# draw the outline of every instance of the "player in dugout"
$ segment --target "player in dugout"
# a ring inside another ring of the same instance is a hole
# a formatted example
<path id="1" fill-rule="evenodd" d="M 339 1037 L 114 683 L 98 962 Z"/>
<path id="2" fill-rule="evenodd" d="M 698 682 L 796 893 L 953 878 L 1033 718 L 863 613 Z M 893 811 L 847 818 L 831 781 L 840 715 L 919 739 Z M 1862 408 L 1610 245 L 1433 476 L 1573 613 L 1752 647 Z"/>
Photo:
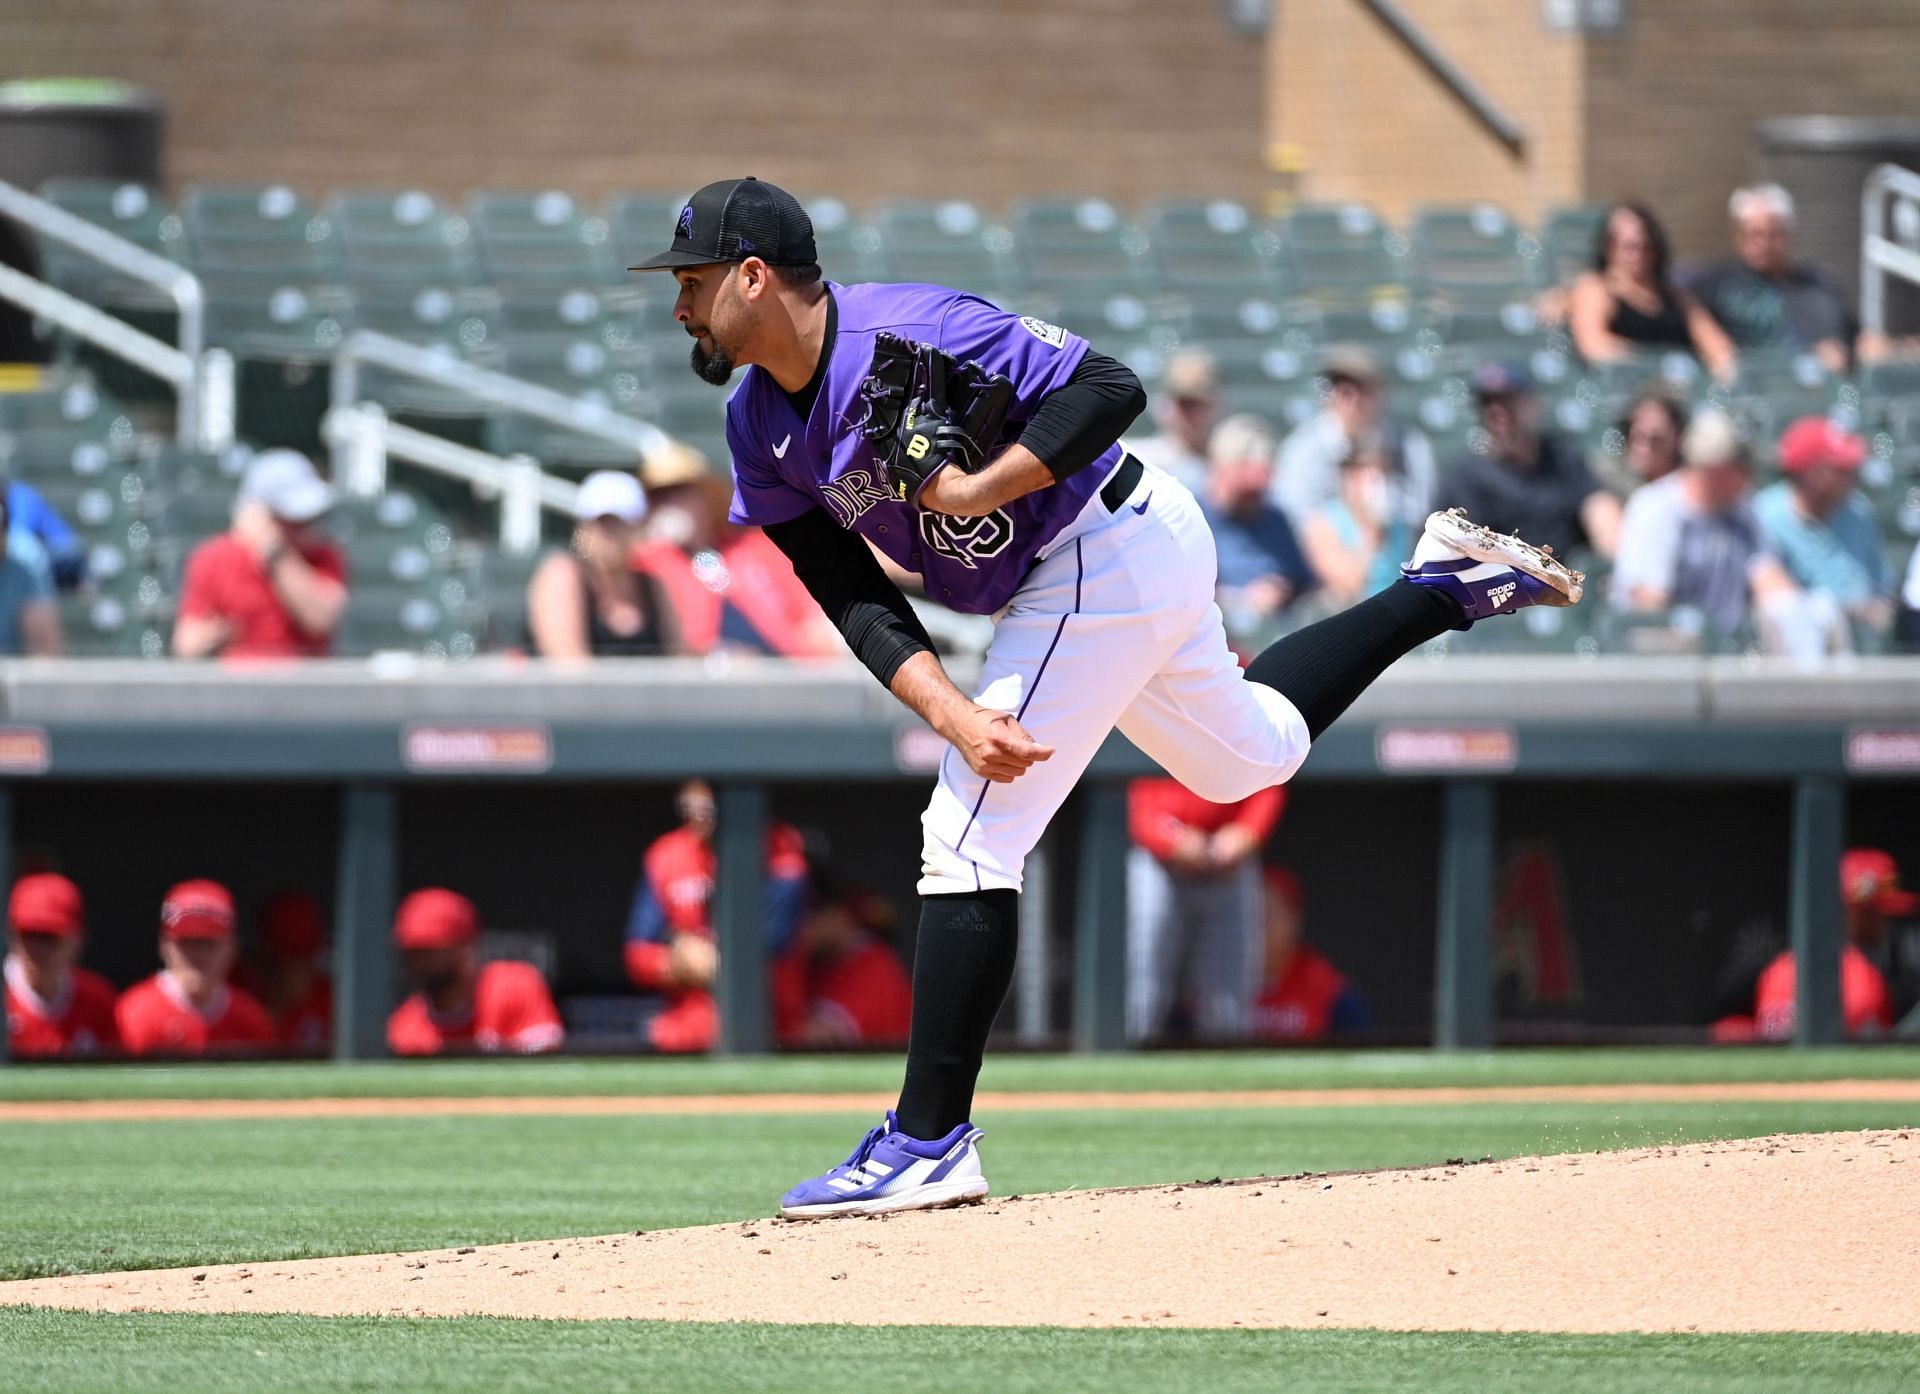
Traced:
<path id="1" fill-rule="evenodd" d="M 236 921 L 233 898 L 224 884 L 202 879 L 183 882 L 169 890 L 162 904 L 159 943 L 162 971 L 121 995 L 116 1011 L 123 1046 L 130 1054 L 191 1055 L 242 1053 L 269 1047 L 274 1041 L 273 1023 L 265 1009 L 249 992 L 228 983 L 236 958 Z"/>
<path id="2" fill-rule="evenodd" d="M 971 1107 L 988 1034 L 1012 980 L 1024 860 L 1110 731 L 1117 729 L 1201 798 L 1229 803 L 1292 778 L 1314 741 L 1390 663 L 1443 633 L 1538 604 L 1577 604 L 1585 580 L 1539 548 L 1475 524 L 1458 511 L 1432 514 L 1398 581 L 1349 609 L 1284 637 L 1239 669 L 1215 601 L 1217 553 L 1199 505 L 1184 485 L 1130 453 L 1120 439 L 1146 404 L 1135 374 L 1062 327 L 942 286 L 832 283 L 823 278 L 809 217 L 788 192 L 749 177 L 707 184 L 678 212 L 670 248 L 631 269 L 670 272 L 680 285 L 671 313 L 691 338 L 690 368 L 715 386 L 746 370 L 727 407 L 736 524 L 761 526 L 875 678 L 949 744 L 923 824 L 921 908 L 906 1076 L 898 1103 L 843 1162 L 787 1192 L 781 1213 L 805 1218 L 962 1204 L 987 1194 Z M 923 579 L 928 597 L 963 612 L 999 616 L 976 688 L 962 692 L 945 673 L 925 629 L 869 548 Z"/>
<path id="3" fill-rule="evenodd" d="M 646 851 L 627 926 L 624 958 L 629 978 L 640 991 L 664 995 L 666 1006 L 647 1023 L 651 1047 L 670 1054 L 711 1051 L 718 1037 L 718 1009 L 711 991 L 718 965 L 712 914 L 717 858 L 712 842 L 717 825 L 717 804 L 710 784 L 692 779 L 677 790 L 675 808 L 681 824 L 655 841 Z M 806 903 L 808 868 L 799 831 L 778 822 L 767 831 L 766 941 L 769 954 L 780 955 L 789 946 Z"/>
<path id="4" fill-rule="evenodd" d="M 120 1044 L 115 1015 L 116 991 L 105 978 L 78 965 L 86 936 L 81 892 L 70 879 L 49 871 L 25 875 L 15 884 L 7 904 L 12 943 L 4 962 L 5 1024 L 9 1054 L 22 1059 L 88 1056 L 113 1050 Z"/>
<path id="5" fill-rule="evenodd" d="M 471 900 L 445 888 L 430 887 L 413 892 L 399 905 L 394 922 L 394 939 L 402 951 L 412 992 L 388 1018 L 388 1045 L 396 1055 L 417 1056 L 465 1053 L 537 1054 L 558 1050 L 564 1043 L 564 1028 L 546 983 L 534 965 L 510 959 L 479 963 L 477 947 L 481 922 Z"/>

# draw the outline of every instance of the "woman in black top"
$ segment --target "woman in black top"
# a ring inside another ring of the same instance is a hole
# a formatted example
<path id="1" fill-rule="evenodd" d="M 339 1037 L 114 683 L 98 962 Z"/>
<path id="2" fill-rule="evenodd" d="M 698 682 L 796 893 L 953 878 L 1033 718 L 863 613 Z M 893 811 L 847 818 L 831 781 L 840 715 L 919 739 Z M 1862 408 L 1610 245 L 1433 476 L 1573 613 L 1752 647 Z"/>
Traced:
<path id="1" fill-rule="evenodd" d="M 636 476 L 618 471 L 600 471 L 586 477 L 575 506 L 578 523 L 570 550 L 553 552 L 534 573 L 528 588 L 528 644 L 535 655 L 549 659 L 576 660 L 594 657 L 652 656 L 680 651 L 679 631 L 663 589 L 652 576 L 634 569 L 631 558 L 646 511 L 645 495 Z"/>
<path id="2" fill-rule="evenodd" d="M 1572 289 L 1571 334 L 1581 356 L 1589 363 L 1620 362 L 1644 352 L 1676 349 L 1692 353 L 1722 382 L 1731 381 L 1735 368 L 1735 346 L 1701 305 L 1670 278 L 1668 242 L 1661 226 L 1649 211 L 1639 205 L 1619 204 L 1610 209 L 1600 228 L 1592 270 L 1582 273 Z"/>

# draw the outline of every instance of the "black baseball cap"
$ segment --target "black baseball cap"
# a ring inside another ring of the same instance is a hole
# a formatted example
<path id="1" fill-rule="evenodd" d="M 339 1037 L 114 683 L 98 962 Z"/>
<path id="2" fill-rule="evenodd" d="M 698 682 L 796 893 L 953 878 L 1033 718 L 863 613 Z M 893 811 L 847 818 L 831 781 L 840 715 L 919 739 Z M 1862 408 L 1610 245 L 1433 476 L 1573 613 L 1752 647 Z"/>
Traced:
<path id="1" fill-rule="evenodd" d="M 628 269 L 632 271 L 648 271 L 741 261 L 755 255 L 771 265 L 806 265 L 817 261 L 812 222 L 796 198 L 777 186 L 749 177 L 714 182 L 696 191 L 679 213 L 672 248 Z"/>

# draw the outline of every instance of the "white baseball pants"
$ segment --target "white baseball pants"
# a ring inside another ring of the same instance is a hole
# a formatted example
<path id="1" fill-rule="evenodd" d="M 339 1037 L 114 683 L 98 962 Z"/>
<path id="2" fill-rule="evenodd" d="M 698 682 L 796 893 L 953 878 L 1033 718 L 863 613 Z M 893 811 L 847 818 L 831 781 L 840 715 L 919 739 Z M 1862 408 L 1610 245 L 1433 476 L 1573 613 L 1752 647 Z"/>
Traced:
<path id="1" fill-rule="evenodd" d="M 1268 686 L 1247 681 L 1229 648 L 1215 596 L 1217 565 L 1213 539 L 1193 494 L 1169 475 L 1147 465 L 1131 497 L 1112 515 L 1097 494 L 1038 558 L 994 631 L 975 696 L 983 706 L 1012 713 L 1033 738 L 1056 752 L 1006 785 L 979 778 L 951 749 L 942 760 L 937 788 L 923 817 L 922 895 L 1020 887 L 1024 861 L 1112 728 L 1120 732 L 1197 795 L 1216 802 L 1232 802 L 1291 778 L 1309 751 L 1306 721 L 1290 701 Z"/>

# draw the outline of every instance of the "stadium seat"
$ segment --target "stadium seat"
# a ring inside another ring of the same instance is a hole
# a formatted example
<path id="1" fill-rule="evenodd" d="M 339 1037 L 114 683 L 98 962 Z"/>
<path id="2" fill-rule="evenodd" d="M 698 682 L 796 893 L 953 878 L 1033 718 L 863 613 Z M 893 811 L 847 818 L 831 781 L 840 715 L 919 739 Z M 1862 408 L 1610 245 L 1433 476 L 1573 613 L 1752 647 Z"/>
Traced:
<path id="1" fill-rule="evenodd" d="M 1407 244 L 1365 204 L 1350 203 L 1331 205 L 1306 205 L 1293 209 L 1281 222 L 1282 254 L 1294 295 L 1314 301 L 1365 299 L 1373 295 L 1404 289 L 1409 278 Z"/>
<path id="2" fill-rule="evenodd" d="M 603 283 L 625 276 L 624 263 L 617 266 L 611 252 L 611 227 L 609 221 L 584 207 L 564 191 L 492 191 L 476 193 L 468 204 L 486 272 L 495 284 L 574 282 Z"/>
<path id="3" fill-rule="evenodd" d="M 1062 288 L 1095 284 L 1120 289 L 1143 289 L 1147 281 L 1144 255 L 1147 240 L 1111 203 L 1099 198 L 1034 198 L 1015 203 L 1012 212 L 1015 258 L 1025 285 L 1034 288 Z"/>
<path id="4" fill-rule="evenodd" d="M 1605 204 L 1583 204 L 1558 208 L 1550 213 L 1541 233 L 1542 255 L 1540 266 L 1543 281 L 1548 284 L 1569 284 L 1583 271 L 1591 268 L 1600 227 L 1607 210 Z"/>
<path id="5" fill-rule="evenodd" d="M 874 228 L 878 243 L 876 271 L 881 279 L 899 282 L 931 282 L 970 291 L 1003 304 L 1008 303 L 1015 278 L 1010 255 L 1012 239 L 1007 230 L 991 225 L 974 205 L 960 201 L 899 200 L 882 204 L 875 210 Z"/>
<path id="6" fill-rule="evenodd" d="M 314 284 L 338 279 L 341 270 L 340 243 L 333 224 L 318 208 L 289 187 L 279 184 L 202 185 L 189 190 L 181 205 L 192 265 L 202 277 L 232 274 L 269 277 L 288 282 Z"/>
<path id="7" fill-rule="evenodd" d="M 1165 200 L 1148 207 L 1142 222 L 1152 266 L 1162 286 L 1171 289 L 1219 289 L 1253 295 L 1264 289 L 1277 294 L 1284 288 L 1280 239 L 1271 229 L 1261 226 L 1245 206 L 1234 200 Z"/>
<path id="8" fill-rule="evenodd" d="M 381 283 L 406 286 L 428 283 L 459 286 L 473 283 L 480 272 L 469 221 L 422 190 L 357 190 L 338 191 L 326 204 L 327 217 L 339 231 L 348 279 L 357 289 Z"/>
<path id="9" fill-rule="evenodd" d="M 1226 342 L 1269 339 L 1293 322 L 1284 303 L 1278 297 L 1244 289 L 1215 288 L 1203 289 L 1196 287 L 1158 301 L 1160 321 L 1183 343 L 1203 347 Z"/>
<path id="10" fill-rule="evenodd" d="M 1524 296 L 1540 283 L 1541 248 L 1538 240 L 1518 225 L 1505 211 L 1490 203 L 1463 208 L 1429 208 L 1418 212 L 1411 227 L 1411 251 L 1417 292 L 1424 296 L 1460 303 L 1500 303 Z"/>
<path id="11" fill-rule="evenodd" d="M 181 261 L 185 251 L 185 226 L 160 192 L 137 183 L 65 178 L 45 181 L 39 189 L 40 196 L 61 209 L 160 256 Z M 43 248 L 43 269 L 49 281 L 90 301 L 124 282 L 123 275 L 94 258 L 49 238 Z"/>
<path id="12" fill-rule="evenodd" d="M 862 224 L 843 200 L 832 195 L 806 195 L 798 198 L 813 224 L 817 254 L 827 279 L 846 284 L 873 279 L 873 256 L 878 251 L 879 239 L 873 229 Z"/>

